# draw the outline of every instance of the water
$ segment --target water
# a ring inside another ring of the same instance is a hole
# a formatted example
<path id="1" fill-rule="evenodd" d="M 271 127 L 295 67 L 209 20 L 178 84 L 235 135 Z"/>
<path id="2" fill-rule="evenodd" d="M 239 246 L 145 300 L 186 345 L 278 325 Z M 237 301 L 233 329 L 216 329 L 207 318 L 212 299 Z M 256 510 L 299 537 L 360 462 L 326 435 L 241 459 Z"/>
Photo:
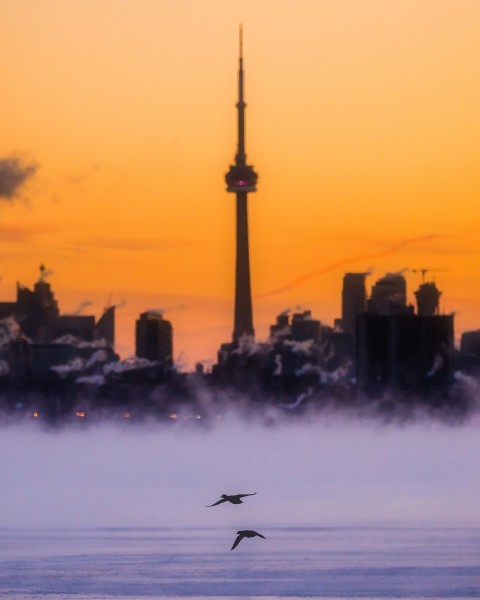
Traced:
<path id="1" fill-rule="evenodd" d="M 260 529 L 267 538 L 244 539 L 235 551 L 229 551 L 236 533 L 230 528 L 161 528 L 153 529 L 131 528 L 23 530 L 0 529 L 0 598 L 11 600 L 109 600 L 121 598 L 132 600 L 198 598 L 277 598 L 281 597 L 364 598 L 480 598 L 480 528 L 272 527 Z"/>

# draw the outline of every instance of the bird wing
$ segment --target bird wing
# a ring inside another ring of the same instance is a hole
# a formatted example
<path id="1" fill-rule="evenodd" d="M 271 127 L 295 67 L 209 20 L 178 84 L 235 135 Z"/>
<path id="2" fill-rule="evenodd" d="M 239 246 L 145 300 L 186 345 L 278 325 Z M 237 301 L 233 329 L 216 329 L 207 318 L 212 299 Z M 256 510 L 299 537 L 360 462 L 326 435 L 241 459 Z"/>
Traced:
<path id="1" fill-rule="evenodd" d="M 232 546 L 231 550 L 234 550 L 238 545 L 243 538 L 244 536 L 243 534 L 239 534 L 235 540 Z"/>
<path id="2" fill-rule="evenodd" d="M 238 496 L 241 498 L 248 496 L 256 495 L 256 492 L 252 493 L 246 494 L 239 494 Z"/>
<path id="3" fill-rule="evenodd" d="M 207 505 L 204 507 L 212 507 L 218 505 L 227 501 L 226 499 L 221 499 L 219 500 L 213 504 L 211 505 Z"/>
<path id="4" fill-rule="evenodd" d="M 256 531 L 256 535 L 264 539 L 266 539 L 266 537 L 261 534 L 257 532 Z"/>

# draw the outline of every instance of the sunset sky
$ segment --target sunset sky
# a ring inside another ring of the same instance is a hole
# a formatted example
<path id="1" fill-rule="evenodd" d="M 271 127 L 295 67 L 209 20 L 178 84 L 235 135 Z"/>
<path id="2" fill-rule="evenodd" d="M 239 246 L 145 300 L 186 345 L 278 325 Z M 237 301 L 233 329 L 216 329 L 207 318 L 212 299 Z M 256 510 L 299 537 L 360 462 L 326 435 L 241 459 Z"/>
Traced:
<path id="1" fill-rule="evenodd" d="M 0 198 L 0 301 L 14 300 L 16 281 L 32 287 L 42 261 L 54 274 L 49 278 L 63 313 L 75 310 L 81 302 L 93 302 L 86 311 L 99 317 L 108 301 L 125 306 L 117 311 L 117 350 L 124 358 L 133 352 L 134 322 L 141 311 L 160 307 L 173 325 L 175 356 L 186 369 L 198 360 L 214 360 L 219 343 L 230 340 L 233 328 L 235 197 L 225 191 L 224 175 L 234 158 L 236 146 L 236 87 L 239 23 L 243 23 L 248 160 L 259 174 L 258 192 L 249 196 L 250 244 L 255 329 L 259 340 L 267 338 L 268 328 L 280 311 L 300 305 L 328 325 L 339 315 L 343 273 L 373 269 L 368 285 L 391 270 L 429 268 L 443 294 L 440 307 L 444 313 L 456 312 L 455 333 L 480 327 L 480 1 L 468 0 L 0 0 L 1 43 L 0 70 L 2 74 L 0 160 L 14 157 L 36 168 L 14 196 Z M 410 302 L 421 279 L 420 273 L 406 272 Z"/>

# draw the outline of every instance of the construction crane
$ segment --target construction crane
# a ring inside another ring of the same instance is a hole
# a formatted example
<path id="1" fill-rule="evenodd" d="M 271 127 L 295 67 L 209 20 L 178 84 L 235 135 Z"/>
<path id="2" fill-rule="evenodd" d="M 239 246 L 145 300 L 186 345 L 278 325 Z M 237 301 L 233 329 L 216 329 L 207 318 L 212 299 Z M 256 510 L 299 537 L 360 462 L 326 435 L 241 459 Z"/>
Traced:
<path id="1" fill-rule="evenodd" d="M 411 269 L 412 272 L 417 273 L 421 273 L 422 279 L 421 283 L 423 284 L 425 281 L 425 274 L 428 272 L 444 272 L 448 270 L 449 269 L 441 268 L 433 268 L 435 269 L 429 268 L 419 268 L 415 269 Z"/>

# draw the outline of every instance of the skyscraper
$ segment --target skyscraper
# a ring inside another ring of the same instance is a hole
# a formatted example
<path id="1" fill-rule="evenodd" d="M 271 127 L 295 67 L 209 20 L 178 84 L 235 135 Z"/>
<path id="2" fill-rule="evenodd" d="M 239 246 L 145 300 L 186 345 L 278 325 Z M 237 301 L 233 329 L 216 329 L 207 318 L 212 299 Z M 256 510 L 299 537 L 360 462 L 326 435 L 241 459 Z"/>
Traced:
<path id="1" fill-rule="evenodd" d="M 386 388 L 408 391 L 423 392 L 438 390 L 447 390 L 453 379 L 453 368 L 454 324 L 452 315 L 438 315 L 430 316 L 401 313 L 392 314 L 366 314 L 357 316 L 357 327 L 356 351 L 357 359 L 357 381 L 360 389 L 374 394 L 382 393 Z"/>
<path id="2" fill-rule="evenodd" d="M 163 315 L 157 311 L 146 311 L 140 315 L 136 322 L 135 338 L 136 342 L 136 356 L 138 357 L 160 362 L 167 367 L 171 367 L 173 363 L 173 332 L 171 323 L 163 318 Z"/>
<path id="3" fill-rule="evenodd" d="M 367 299 L 365 281 L 368 273 L 346 273 L 343 278 L 342 299 L 342 327 L 345 332 L 350 333 L 355 333 L 356 317 L 366 312 Z"/>
<path id="4" fill-rule="evenodd" d="M 250 276 L 248 228 L 248 212 L 247 193 L 256 191 L 257 175 L 252 166 L 246 163 L 245 142 L 245 113 L 243 59 L 242 29 L 240 26 L 239 49 L 238 94 L 237 110 L 238 120 L 238 140 L 235 164 L 231 166 L 225 177 L 228 191 L 236 194 L 236 256 L 234 321 L 233 342 L 235 345 L 242 336 L 254 336 Z"/>
<path id="5" fill-rule="evenodd" d="M 417 303 L 417 315 L 431 316 L 439 314 L 439 303 L 442 292 L 439 291 L 435 283 L 436 282 L 424 282 L 419 286 L 418 290 L 414 292 Z"/>
<path id="6" fill-rule="evenodd" d="M 388 273 L 373 285 L 371 292 L 371 296 L 368 302 L 368 312 L 372 314 L 383 315 L 396 314 L 407 311 L 413 311 L 413 308 L 407 310 L 406 298 L 407 300 L 406 285 L 406 281 L 403 273 Z"/>
<path id="7" fill-rule="evenodd" d="M 115 311 L 116 307 L 113 305 L 105 307 L 103 314 L 96 324 L 95 337 L 100 340 L 104 339 L 113 349 L 115 337 Z"/>

